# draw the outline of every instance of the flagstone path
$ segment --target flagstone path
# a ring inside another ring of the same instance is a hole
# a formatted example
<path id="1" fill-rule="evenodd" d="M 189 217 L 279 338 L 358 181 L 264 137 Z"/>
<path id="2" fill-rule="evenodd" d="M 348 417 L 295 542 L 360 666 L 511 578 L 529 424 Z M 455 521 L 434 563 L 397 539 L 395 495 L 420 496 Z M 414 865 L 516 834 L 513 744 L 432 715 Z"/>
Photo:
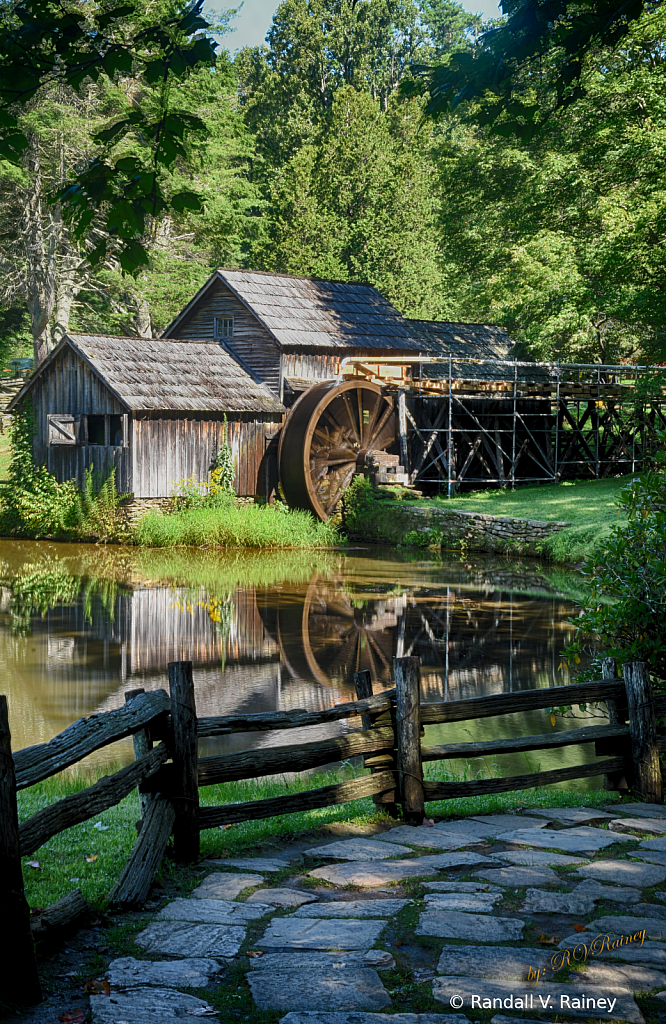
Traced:
<path id="1" fill-rule="evenodd" d="M 280 1016 L 280 1024 L 476 1024 L 477 1011 L 498 1010 L 490 1024 L 541 1024 L 558 1019 L 646 1022 L 633 996 L 650 994 L 666 1001 L 666 808 L 633 804 L 606 808 L 548 808 L 523 815 L 487 815 L 414 828 L 405 825 L 310 847 L 301 854 L 205 861 L 212 871 L 189 897 L 175 899 L 162 908 L 135 938 L 136 954 L 112 961 L 107 972 L 112 994 L 90 996 L 94 1024 L 167 1024 L 188 1017 L 220 1017 L 193 991 L 213 988 L 234 963 L 250 964 L 244 998 Z M 406 972 L 420 1007 L 429 989 L 437 1010 L 403 1013 Z M 612 942 L 644 931 L 632 941 Z"/>

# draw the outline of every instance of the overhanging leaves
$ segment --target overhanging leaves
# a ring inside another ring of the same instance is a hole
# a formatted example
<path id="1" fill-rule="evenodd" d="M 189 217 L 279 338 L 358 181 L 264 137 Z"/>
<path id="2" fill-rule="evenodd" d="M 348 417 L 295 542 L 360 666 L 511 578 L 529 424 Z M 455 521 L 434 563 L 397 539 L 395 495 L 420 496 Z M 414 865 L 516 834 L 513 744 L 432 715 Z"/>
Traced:
<path id="1" fill-rule="evenodd" d="M 599 46 L 616 47 L 625 37 L 632 23 L 646 10 L 657 6 L 658 0 L 525 0 L 502 0 L 505 23 L 480 36 L 473 51 L 453 54 L 445 65 L 413 68 L 416 80 L 403 86 L 404 93 L 429 92 L 426 115 L 435 119 L 464 102 L 475 101 L 474 117 L 480 124 L 492 124 L 500 134 L 514 134 L 529 139 L 553 111 L 568 105 L 582 94 L 578 84 L 586 55 Z"/>
<path id="2" fill-rule="evenodd" d="M 147 27 L 140 11 L 131 4 L 110 4 L 90 14 L 72 0 L 31 0 L 27 3 L 8 5 L 0 32 L 0 157 L 18 166 L 29 142 L 19 126 L 14 112 L 30 101 L 43 86 L 58 83 L 80 89 L 85 82 L 131 74 L 149 84 L 177 82 L 201 65 L 215 66 L 216 41 L 201 34 L 209 25 L 201 15 L 202 0 L 184 5 L 174 1 L 172 16 Z M 160 109 L 149 113 L 140 106 L 95 136 L 101 152 L 57 197 L 79 240 L 90 227 L 97 212 L 103 211 L 108 232 L 123 239 L 121 266 L 130 273 L 146 262 L 140 238 L 147 214 L 155 218 L 171 207 L 163 188 L 164 178 L 178 157 L 186 157 L 188 136 L 205 128 L 199 117 L 169 109 L 169 87 L 160 93 Z M 114 162 L 105 155 L 130 135 L 141 148 L 142 158 L 122 157 Z M 174 211 L 198 208 L 198 200 L 193 193 L 181 193 Z M 101 258 L 101 242 L 92 251 L 93 262 Z M 115 29 L 123 21 L 123 31 Z"/>

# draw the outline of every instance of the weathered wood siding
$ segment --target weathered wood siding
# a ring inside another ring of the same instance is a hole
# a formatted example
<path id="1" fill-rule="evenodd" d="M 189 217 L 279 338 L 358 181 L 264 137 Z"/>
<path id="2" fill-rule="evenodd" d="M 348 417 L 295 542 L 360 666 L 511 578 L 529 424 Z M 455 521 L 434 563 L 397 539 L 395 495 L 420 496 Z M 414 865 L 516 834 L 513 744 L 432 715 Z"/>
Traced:
<path id="1" fill-rule="evenodd" d="M 282 353 L 282 378 L 295 378 L 316 381 L 333 379 L 340 371 L 340 365 L 342 360 L 347 357 L 367 357 L 370 362 L 372 358 L 385 357 L 399 357 L 403 355 L 408 362 L 410 354 L 407 350 L 404 354 L 394 349 L 386 349 L 364 350 L 356 348 L 338 349 L 332 354 L 330 349 L 326 350 L 284 349 Z M 413 351 L 410 356 L 414 358 Z"/>
<path id="2" fill-rule="evenodd" d="M 65 446 L 48 446 L 48 418 L 49 414 L 96 415 L 121 415 L 128 411 L 79 357 L 67 346 L 43 372 L 33 388 L 32 396 L 36 427 L 33 451 L 38 465 L 45 465 L 59 482 L 75 479 L 80 488 L 84 486 L 86 469 L 91 467 L 105 479 L 115 467 L 116 486 L 120 492 L 131 491 L 131 447 L 85 445 Z"/>
<path id="3" fill-rule="evenodd" d="M 136 497 L 168 497 L 178 482 L 192 478 L 199 483 L 208 480 L 218 449 L 224 442 L 224 422 L 222 416 L 213 418 L 205 414 L 171 414 L 167 417 L 160 414 L 141 414 L 134 419 L 132 435 L 134 472 L 133 491 Z M 235 491 L 240 496 L 264 496 L 276 487 L 276 467 L 273 452 L 276 443 L 272 437 L 280 427 L 280 420 L 269 414 L 228 414 L 226 439 L 233 452 L 236 470 Z"/>
<path id="4" fill-rule="evenodd" d="M 173 337 L 194 340 L 214 340 L 214 318 L 234 318 L 233 338 L 223 340 L 224 344 L 232 356 L 236 356 L 254 373 L 256 377 L 277 395 L 281 395 L 280 356 L 278 347 L 270 334 L 240 300 L 221 282 L 215 282 L 193 309 L 189 317 L 179 325 Z"/>
<path id="5" fill-rule="evenodd" d="M 288 377 L 315 381 L 333 379 L 339 371 L 339 364 L 342 356 L 338 354 L 331 354 L 330 351 L 314 353 L 302 350 L 296 350 L 282 352 L 282 378 Z"/>

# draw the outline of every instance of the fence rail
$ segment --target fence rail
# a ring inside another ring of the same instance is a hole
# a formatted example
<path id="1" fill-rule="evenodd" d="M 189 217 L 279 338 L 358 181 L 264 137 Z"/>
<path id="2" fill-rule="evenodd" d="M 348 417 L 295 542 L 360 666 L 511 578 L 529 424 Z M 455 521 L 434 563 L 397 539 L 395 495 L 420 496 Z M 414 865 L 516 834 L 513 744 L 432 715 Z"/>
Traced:
<path id="1" fill-rule="evenodd" d="M 358 700 L 313 713 L 305 710 L 197 718 L 190 661 L 169 664 L 169 692 L 127 692 L 125 707 L 78 721 L 50 742 L 11 753 L 6 697 L 0 697 L 0 906 L 6 932 L 15 936 L 23 957 L 33 949 L 22 881 L 20 857 L 33 853 L 53 836 L 104 811 L 138 788 L 141 808 L 140 834 L 122 873 L 109 895 L 111 905 L 136 905 L 144 902 L 172 836 L 176 860 L 193 861 L 199 856 L 200 831 L 224 825 L 339 804 L 371 796 L 376 804 L 395 816 L 400 802 L 405 821 L 419 825 L 425 816 L 425 802 L 520 790 L 604 774 L 606 789 L 630 789 L 649 802 L 663 802 L 659 754 L 666 742 L 657 737 L 656 716 L 666 715 L 666 696 L 654 696 L 645 664 L 624 665 L 623 680 L 617 678 L 612 661 L 604 662 L 604 680 L 453 701 L 421 704 L 419 659 L 409 657 L 394 660 L 396 688 L 373 696 L 369 672 L 355 673 Z M 422 726 L 466 721 L 555 707 L 606 702 L 610 724 L 474 743 L 462 742 L 423 745 Z M 593 743 L 596 756 L 607 759 L 543 772 L 459 782 L 434 781 L 423 777 L 423 763 L 563 747 Z M 132 735 L 136 760 L 122 770 L 41 810 L 18 825 L 16 792 L 58 773 L 101 747 Z M 302 771 L 361 756 L 370 774 L 336 784 L 272 798 L 218 806 L 199 807 L 199 788 L 213 784 Z M 199 738 L 297 728 L 360 717 L 360 729 L 314 742 L 240 750 L 217 756 L 198 758 Z M 10 958 L 0 966 L 3 988 L 17 1003 L 37 1001 L 38 983 L 34 962 L 16 975 Z M 40 921 L 63 920 L 81 909 L 82 898 L 74 892 L 41 915 Z"/>

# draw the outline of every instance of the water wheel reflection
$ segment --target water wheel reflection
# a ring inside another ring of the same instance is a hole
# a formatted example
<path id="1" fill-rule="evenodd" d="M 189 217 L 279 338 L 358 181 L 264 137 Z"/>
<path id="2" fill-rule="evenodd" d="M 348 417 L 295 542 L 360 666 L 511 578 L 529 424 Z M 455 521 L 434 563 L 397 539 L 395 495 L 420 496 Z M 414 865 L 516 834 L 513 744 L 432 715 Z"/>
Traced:
<path id="1" fill-rule="evenodd" d="M 391 685 L 392 659 L 396 652 L 397 627 L 406 603 L 406 596 L 368 597 L 350 591 L 340 579 L 322 579 L 314 578 L 304 593 L 296 591 L 279 593 L 277 603 L 271 607 L 267 603 L 260 609 L 265 625 L 279 645 L 284 666 L 293 678 L 314 679 L 324 687 L 353 691 L 353 672 L 365 669 L 369 671 L 376 691 Z"/>
<path id="2" fill-rule="evenodd" d="M 366 668 L 371 674 L 374 693 L 391 686 L 393 657 L 416 655 L 421 659 L 422 696 L 425 700 L 458 699 L 533 686 L 536 677 L 543 685 L 555 685 L 562 680 L 557 672 L 558 656 L 571 630 L 566 617 L 571 606 L 553 598 L 489 589 L 486 594 L 462 584 L 454 588 L 444 583 L 400 588 L 396 581 L 339 575 L 325 579 L 315 576 L 307 586 L 265 590 L 261 612 L 264 625 L 279 648 L 284 677 L 307 687 L 314 683 L 323 690 L 339 692 L 341 699 L 349 699 L 354 695 L 353 673 Z"/>

